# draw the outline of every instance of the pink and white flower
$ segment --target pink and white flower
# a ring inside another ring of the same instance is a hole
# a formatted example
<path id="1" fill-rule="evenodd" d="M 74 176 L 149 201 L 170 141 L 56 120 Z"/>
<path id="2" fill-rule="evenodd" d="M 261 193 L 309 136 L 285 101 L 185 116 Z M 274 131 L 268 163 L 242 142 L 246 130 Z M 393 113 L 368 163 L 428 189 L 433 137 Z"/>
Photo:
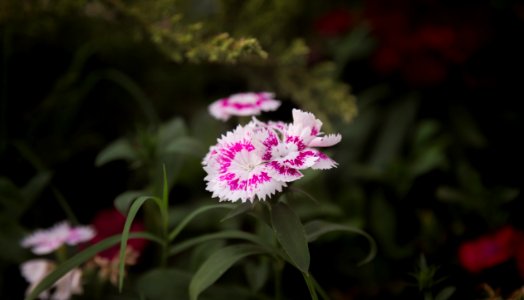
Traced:
<path id="1" fill-rule="evenodd" d="M 207 190 L 212 192 L 214 197 L 218 197 L 220 201 L 254 201 L 256 196 L 260 201 L 280 190 L 290 182 L 300 179 L 303 175 L 300 170 L 309 168 L 316 169 L 329 169 L 337 166 L 336 162 L 314 147 L 327 147 L 337 144 L 341 139 L 340 134 L 324 136 L 320 131 L 322 124 L 313 114 L 294 109 L 293 114 L 293 123 L 289 124 L 278 122 L 265 123 L 255 119 L 245 126 L 239 126 L 234 130 L 222 136 L 218 141 L 217 145 L 212 146 L 202 162 L 206 172 Z"/>
<path id="2" fill-rule="evenodd" d="M 220 138 L 217 145 L 212 147 L 203 162 L 204 168 L 208 175 L 204 179 L 207 183 L 207 190 L 213 192 L 213 197 L 218 197 L 220 201 L 253 201 L 255 197 L 262 200 L 280 190 L 286 186 L 285 182 L 279 181 L 269 177 L 267 165 L 262 159 L 262 155 L 265 149 L 263 145 L 257 144 L 253 142 L 253 135 L 260 135 L 269 134 L 268 129 L 256 126 L 253 121 L 245 126 L 240 126 Z"/>
<path id="3" fill-rule="evenodd" d="M 95 232 L 90 226 L 83 226 L 71 227 L 67 221 L 59 223 L 48 229 L 39 229 L 22 240 L 21 245 L 27 248 L 31 248 L 32 252 L 38 255 L 48 254 L 59 248 L 64 244 L 71 245 L 75 245 L 89 240 L 95 236 Z"/>
<path id="4" fill-rule="evenodd" d="M 266 92 L 257 93 L 249 92 L 247 93 L 242 93 L 234 94 L 228 97 L 217 100 L 209 106 L 209 111 L 212 116 L 220 120 L 227 121 L 232 116 L 252 116 L 260 114 L 263 111 L 274 111 L 281 105 L 280 101 L 274 99 L 274 94 Z"/>
<path id="5" fill-rule="evenodd" d="M 64 300 L 70 299 L 72 295 L 83 293 L 81 277 L 82 279 L 82 271 L 76 267 L 53 284 L 54 291 L 51 295 L 49 290 L 42 292 L 39 296 L 40 299 Z M 30 284 L 26 291 L 27 296 L 55 267 L 54 262 L 46 259 L 33 259 L 35 260 L 30 260 L 22 264 L 20 268 L 22 275 Z"/>

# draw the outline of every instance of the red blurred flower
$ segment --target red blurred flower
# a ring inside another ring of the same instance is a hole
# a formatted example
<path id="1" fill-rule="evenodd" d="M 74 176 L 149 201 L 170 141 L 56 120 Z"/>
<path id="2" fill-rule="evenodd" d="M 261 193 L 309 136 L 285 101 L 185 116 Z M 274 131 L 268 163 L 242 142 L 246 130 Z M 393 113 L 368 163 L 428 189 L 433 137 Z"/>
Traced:
<path id="1" fill-rule="evenodd" d="M 463 243 L 459 248 L 458 254 L 460 263 L 466 270 L 475 273 L 496 266 L 509 260 L 514 258 L 518 271 L 524 280 L 524 232 L 516 229 L 510 226 L 505 226 L 493 233 L 479 238 L 475 240 Z"/>
<path id="2" fill-rule="evenodd" d="M 493 267 L 506 261 L 513 257 L 515 253 L 515 230 L 511 227 L 507 226 L 500 229 L 495 233 L 481 237 L 475 240 L 463 243 L 459 248 L 459 259 L 462 266 L 470 272 L 479 272 L 485 269 Z"/>
<path id="3" fill-rule="evenodd" d="M 95 216 L 92 225 L 94 227 L 97 234 L 89 243 L 94 244 L 111 236 L 121 233 L 124 227 L 125 221 L 125 216 L 115 209 L 108 209 L 98 212 Z M 128 242 L 128 247 L 130 247 L 139 254 L 143 251 L 148 242 L 146 239 L 130 239 Z M 119 245 L 118 245 L 98 253 L 97 256 L 99 256 L 110 260 L 118 256 L 119 250 Z M 135 221 L 131 227 L 131 232 L 139 232 L 145 230 L 143 223 Z"/>
<path id="4" fill-rule="evenodd" d="M 322 35 L 329 36 L 336 36 L 347 32 L 354 22 L 353 17 L 350 11 L 343 8 L 332 10 L 320 16 L 314 23 L 314 28 L 316 32 Z"/>
<path id="5" fill-rule="evenodd" d="M 372 57 L 372 65 L 380 73 L 388 75 L 398 72 L 407 82 L 417 85 L 430 85 L 438 83 L 445 79 L 453 65 L 460 65 L 467 61 L 479 46 L 486 35 L 486 31 L 481 28 L 485 21 L 477 19 L 477 15 L 468 14 L 468 19 L 462 16 L 465 12 L 453 11 L 433 1 L 418 2 L 409 0 L 390 2 L 374 0 L 367 0 L 364 4 L 364 16 L 371 28 L 373 35 L 377 38 L 378 42 L 376 51 Z"/>

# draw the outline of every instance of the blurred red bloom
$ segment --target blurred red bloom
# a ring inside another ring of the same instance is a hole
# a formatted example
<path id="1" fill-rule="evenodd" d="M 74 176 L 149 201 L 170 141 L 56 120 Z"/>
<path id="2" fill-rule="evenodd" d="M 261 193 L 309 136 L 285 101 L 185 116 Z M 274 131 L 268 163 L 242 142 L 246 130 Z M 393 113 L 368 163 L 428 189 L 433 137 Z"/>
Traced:
<path id="1" fill-rule="evenodd" d="M 109 209 L 100 211 L 96 214 L 92 222 L 92 225 L 95 229 L 97 234 L 93 239 L 89 241 L 89 244 L 95 244 L 111 236 L 121 233 L 124 227 L 125 221 L 125 216 L 115 209 Z M 147 245 L 148 241 L 144 239 L 130 239 L 127 245 L 140 254 Z M 99 256 L 111 260 L 118 255 L 120 247 L 118 245 L 98 253 L 97 256 Z M 137 232 L 144 231 L 145 228 L 143 224 L 135 220 L 131 227 L 131 232 Z"/>
<path id="2" fill-rule="evenodd" d="M 475 240 L 463 243 L 459 248 L 458 254 L 460 263 L 466 270 L 475 273 L 496 266 L 509 260 L 514 258 L 518 271 L 524 280 L 524 232 L 516 229 L 510 226 L 505 226 L 491 234 L 483 236 Z"/>
<path id="3" fill-rule="evenodd" d="M 349 10 L 342 8 L 338 8 L 340 9 L 331 10 L 317 18 L 314 23 L 314 28 L 316 32 L 322 35 L 327 36 L 335 36 L 340 35 L 348 31 L 353 24 L 353 18 Z"/>
<path id="4" fill-rule="evenodd" d="M 465 63 L 480 45 L 486 34 L 479 25 L 486 23 L 473 17 L 464 18 L 455 12 L 440 6 L 435 2 L 428 1 L 420 3 L 408 0 L 395 2 L 369 0 L 365 2 L 364 16 L 371 27 L 372 33 L 377 39 L 378 43 L 376 51 L 372 57 L 372 66 L 380 73 L 388 75 L 398 72 L 407 82 L 417 85 L 431 85 L 443 81 L 447 76 L 451 67 Z"/>
<path id="5" fill-rule="evenodd" d="M 507 226 L 500 229 L 492 234 L 481 237 L 475 240 L 463 243 L 459 248 L 459 259 L 462 266 L 470 272 L 479 272 L 485 269 L 495 266 L 512 258 L 515 253 L 515 230 L 511 227 Z"/>

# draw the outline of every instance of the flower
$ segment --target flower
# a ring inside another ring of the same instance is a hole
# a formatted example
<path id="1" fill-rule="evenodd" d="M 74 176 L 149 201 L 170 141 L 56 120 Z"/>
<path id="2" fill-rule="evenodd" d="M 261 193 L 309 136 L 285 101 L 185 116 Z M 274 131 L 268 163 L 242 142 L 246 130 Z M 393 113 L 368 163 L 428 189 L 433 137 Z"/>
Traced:
<path id="1" fill-rule="evenodd" d="M 320 131 L 322 124 L 313 114 L 293 109 L 293 123 L 287 124 L 280 122 L 274 122 L 264 123 L 254 118 L 251 122 L 244 126 L 239 125 L 237 128 L 218 139 L 218 143 L 210 148 L 202 163 L 207 175 L 204 179 L 207 183 L 206 189 L 213 193 L 212 197 L 218 197 L 220 201 L 252 201 L 256 198 L 263 200 L 286 187 L 288 183 L 299 179 L 304 175 L 299 171 L 307 168 L 318 169 L 328 169 L 337 166 L 335 162 L 314 147 L 327 147 L 337 144 L 341 139 L 340 135 L 330 135 L 324 136 Z"/>
<path id="2" fill-rule="evenodd" d="M 263 111 L 274 111 L 280 106 L 281 102 L 272 98 L 275 96 L 271 93 L 265 92 L 257 93 L 249 92 L 247 93 L 242 93 L 234 94 L 228 97 L 217 100 L 209 106 L 209 111 L 212 116 L 220 120 L 226 121 L 232 116 L 251 116 L 260 114 Z"/>
<path id="3" fill-rule="evenodd" d="M 76 268 L 66 274 L 54 283 L 54 293 L 49 296 L 49 290 L 42 292 L 39 296 L 40 299 L 65 300 L 70 299 L 73 294 L 80 294 L 83 292 L 81 284 L 82 272 L 80 269 Z M 30 284 L 26 292 L 26 296 L 55 268 L 55 264 L 51 261 L 46 259 L 33 259 L 35 260 L 30 260 L 22 264 L 20 268 L 23 276 Z"/>
<path id="4" fill-rule="evenodd" d="M 90 240 L 95 235 L 95 231 L 90 226 L 85 226 L 71 227 L 67 221 L 59 223 L 48 229 L 44 229 L 38 230 L 22 240 L 21 245 L 27 248 L 32 248 L 33 253 L 39 255 L 51 253 L 65 244 L 70 245 L 75 245 Z"/>
<path id="5" fill-rule="evenodd" d="M 96 231 L 96 234 L 89 244 L 95 244 L 111 236 L 122 233 L 126 218 L 117 209 L 106 209 L 98 212 L 93 219 L 92 224 Z M 140 254 L 148 244 L 147 239 L 129 239 L 127 244 L 128 248 L 132 248 Z M 96 255 L 111 260 L 116 257 L 118 257 L 119 251 L 119 246 L 117 245 L 100 252 Z M 137 232 L 144 231 L 145 227 L 141 222 L 135 221 L 131 226 L 130 232 Z"/>

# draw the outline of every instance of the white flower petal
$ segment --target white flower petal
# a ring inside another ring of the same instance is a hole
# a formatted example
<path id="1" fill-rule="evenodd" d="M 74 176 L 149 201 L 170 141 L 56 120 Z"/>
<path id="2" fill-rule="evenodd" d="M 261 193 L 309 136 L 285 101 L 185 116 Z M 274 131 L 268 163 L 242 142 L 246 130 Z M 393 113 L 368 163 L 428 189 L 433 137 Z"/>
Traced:
<path id="1" fill-rule="evenodd" d="M 341 141 L 342 137 L 340 134 L 330 134 L 328 135 L 314 138 L 308 145 L 310 147 L 329 147 L 337 144 Z"/>

